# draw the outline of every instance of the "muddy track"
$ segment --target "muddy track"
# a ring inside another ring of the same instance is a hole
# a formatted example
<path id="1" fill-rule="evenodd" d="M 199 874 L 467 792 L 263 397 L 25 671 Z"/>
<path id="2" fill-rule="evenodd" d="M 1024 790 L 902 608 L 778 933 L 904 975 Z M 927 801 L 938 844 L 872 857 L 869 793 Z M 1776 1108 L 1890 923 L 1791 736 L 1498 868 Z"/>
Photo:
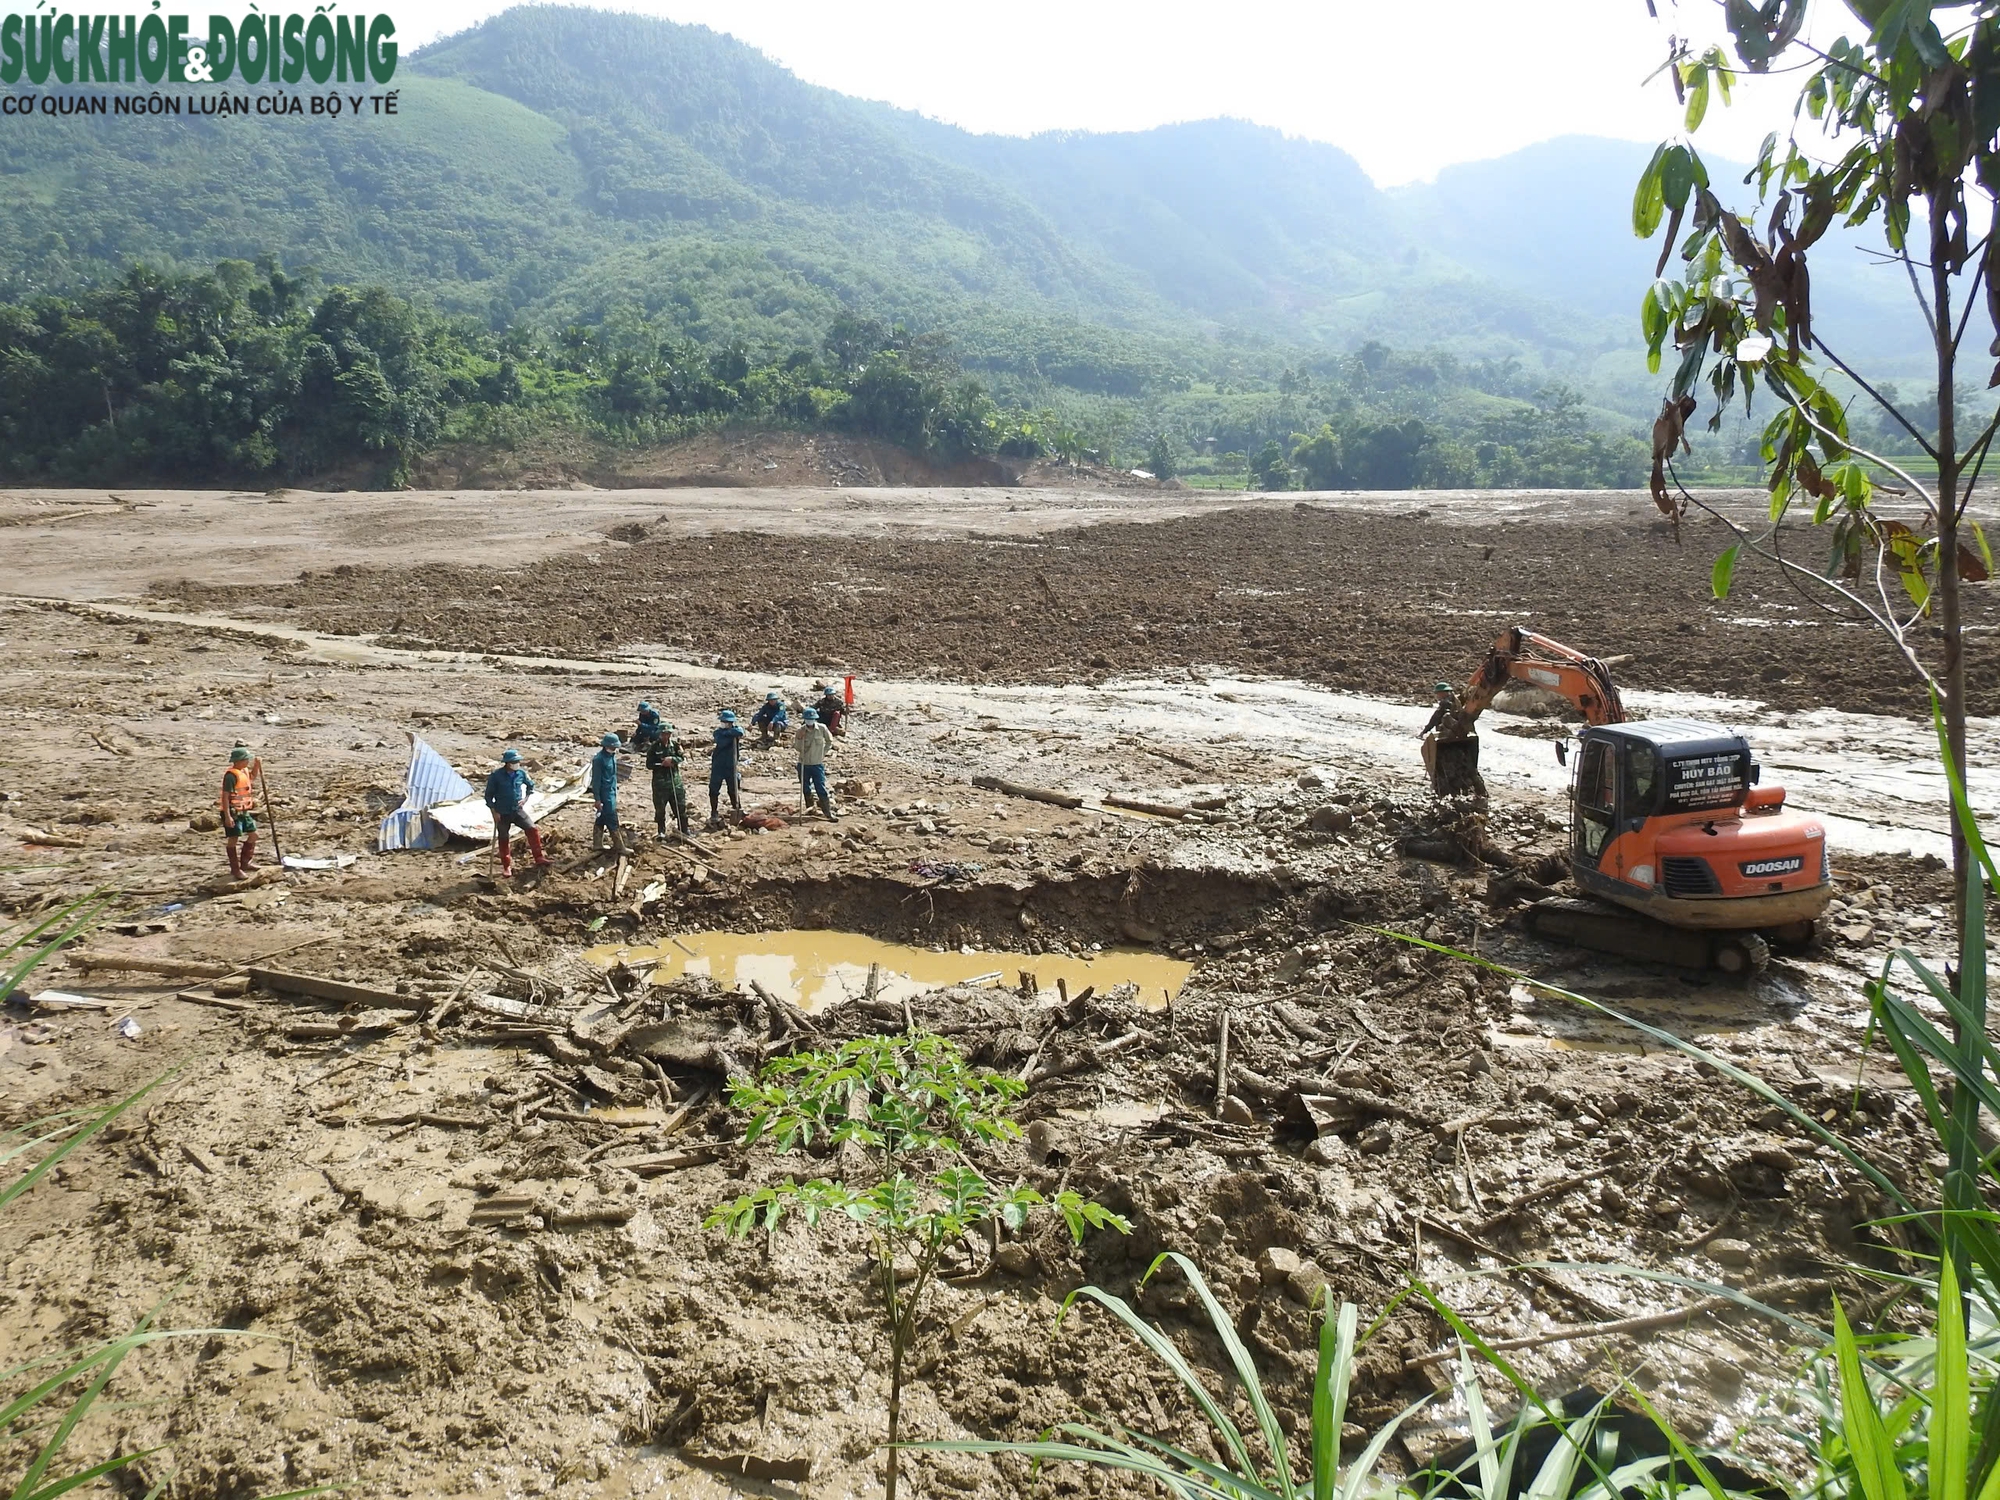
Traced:
<path id="1" fill-rule="evenodd" d="M 1302 503 L 1287 511 L 1249 510 L 1147 524 L 1102 525 L 1024 540 L 841 540 L 743 534 L 644 542 L 507 569 L 425 567 L 418 594 L 402 569 L 336 569 L 287 587 L 219 589 L 188 581 L 159 589 L 187 607 L 274 616 L 322 630 L 377 633 L 392 643 L 584 656 L 646 645 L 741 669 L 799 673 L 834 669 L 1003 683 L 1087 682 L 1211 666 L 1299 678 L 1329 687 L 1422 701 L 1433 678 L 1463 679 L 1503 627 L 1521 622 L 1605 656 L 1625 657 L 1618 676 L 1629 687 L 1731 696 L 1790 710 L 1824 707 L 1916 717 L 1928 712 L 1915 684 L 1871 627 L 1827 618 L 1770 569 L 1745 565 L 1727 603 L 1711 598 L 1710 564 L 1728 540 L 1716 523 L 1685 522 L 1679 541 L 1662 521 L 1603 518 L 1589 527 L 1543 521 L 1475 526 L 1341 512 Z M 1967 588 L 1969 704 L 1976 715 L 2000 712 L 2000 655 L 1988 646 L 2000 616 L 1990 585 Z"/>

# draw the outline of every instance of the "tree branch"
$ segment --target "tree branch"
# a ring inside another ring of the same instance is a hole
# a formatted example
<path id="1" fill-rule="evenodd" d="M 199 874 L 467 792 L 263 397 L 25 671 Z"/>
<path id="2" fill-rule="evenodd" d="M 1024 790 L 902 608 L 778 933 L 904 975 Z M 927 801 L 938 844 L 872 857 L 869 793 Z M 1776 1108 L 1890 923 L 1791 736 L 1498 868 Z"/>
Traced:
<path id="1" fill-rule="evenodd" d="M 1997 431 L 2000 431 L 2000 408 L 1996 408 L 1995 414 L 1975 442 L 1967 449 L 1962 462 L 1971 466 L 1961 497 L 1957 497 L 1953 515 L 1955 520 L 1962 518 L 1969 505 L 1972 494 Z"/>
<path id="2" fill-rule="evenodd" d="M 1929 300 L 1922 288 L 1915 265 L 1910 256 L 1906 244 L 1899 249 L 1899 257 L 1907 272 L 1914 295 L 1923 314 L 1934 344 L 1938 337 L 1938 324 Z"/>
<path id="3" fill-rule="evenodd" d="M 1812 341 L 1815 348 L 1871 398 L 1910 435 L 1933 461 L 1939 458 L 1934 446 L 1911 422 L 1904 414 L 1838 355 L 1815 333 Z"/>
<path id="4" fill-rule="evenodd" d="M 1781 565 L 1781 575 L 1800 597 L 1810 605 L 1845 623 L 1853 623 L 1846 615 L 1827 602 L 1807 592 L 1794 576 L 1793 565 L 1781 555 L 1780 541 L 1782 522 L 1774 523 L 1769 534 L 1772 545 L 1771 557 Z M 1816 579 L 1820 579 L 1822 575 L 1810 573 Z"/>
<path id="5" fill-rule="evenodd" d="M 1666 467 L 1684 501 L 1700 509 L 1726 526 L 1744 547 L 1790 573 L 1809 578 L 1839 595 L 1860 610 L 1888 637 L 1899 654 L 1927 686 L 1937 692 L 1936 680 L 1907 643 L 1903 627 L 1896 623 L 1892 612 L 1886 619 L 1858 596 L 1834 581 L 1783 558 L 1764 548 L 1736 521 L 1697 498 L 1679 479 L 1672 462 L 1668 461 Z"/>
<path id="6" fill-rule="evenodd" d="M 1940 512 L 1937 501 L 1931 492 L 1905 470 L 1885 458 L 1860 447 L 1815 419 L 1810 410 L 1792 394 L 1788 388 L 1781 384 L 1777 387 L 1795 411 L 1821 436 L 1898 477 L 1923 500 L 1934 521 Z"/>
<path id="7" fill-rule="evenodd" d="M 1992 234 L 1991 228 L 1969 254 L 1976 259 L 1974 276 L 1967 286 L 1964 298 L 1964 307 L 1956 329 L 1951 338 L 1951 350 L 1955 357 L 1972 314 L 1979 302 L 1978 289 L 1986 269 L 1984 249 Z"/>
<path id="8" fill-rule="evenodd" d="M 1885 80 L 1867 69 L 1844 59 L 1834 58 L 1824 51 L 1801 39 L 1797 39 L 1795 43 L 1808 53 L 1819 58 L 1828 65 L 1846 70 L 1885 89 L 1889 87 Z"/>

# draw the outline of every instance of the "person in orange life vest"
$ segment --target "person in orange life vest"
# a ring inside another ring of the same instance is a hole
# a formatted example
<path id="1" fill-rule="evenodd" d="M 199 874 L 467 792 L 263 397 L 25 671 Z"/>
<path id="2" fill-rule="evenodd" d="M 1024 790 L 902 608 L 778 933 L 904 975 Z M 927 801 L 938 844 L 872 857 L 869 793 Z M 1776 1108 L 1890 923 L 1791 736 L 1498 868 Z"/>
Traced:
<path id="1" fill-rule="evenodd" d="M 222 830 L 232 876 L 240 879 L 248 875 L 253 865 L 257 831 L 254 815 L 262 762 L 240 743 L 232 749 L 229 766 L 223 774 L 219 804 Z"/>

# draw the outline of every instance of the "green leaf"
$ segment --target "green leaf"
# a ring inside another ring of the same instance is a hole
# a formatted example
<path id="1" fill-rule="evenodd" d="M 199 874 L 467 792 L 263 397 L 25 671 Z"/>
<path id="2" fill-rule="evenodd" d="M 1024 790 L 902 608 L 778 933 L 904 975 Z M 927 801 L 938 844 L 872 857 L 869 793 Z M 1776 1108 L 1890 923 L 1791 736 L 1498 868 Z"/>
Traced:
<path id="1" fill-rule="evenodd" d="M 1313 1389 L 1311 1417 L 1313 1500 L 1333 1500 L 1337 1478 L 1341 1429 L 1344 1422 L 1358 1314 L 1354 1304 L 1342 1302 L 1336 1311 L 1329 1296 L 1319 1331 L 1318 1361 Z"/>
<path id="2" fill-rule="evenodd" d="M 1686 146 L 1674 145 L 1666 150 L 1660 161 L 1659 172 L 1659 188 L 1665 207 L 1678 211 L 1684 208 L 1695 181 L 1695 164 L 1692 154 Z"/>
<path id="3" fill-rule="evenodd" d="M 1686 66 L 1683 71 L 1687 95 L 1685 114 L 1685 129 L 1691 134 L 1697 131 L 1705 115 L 1709 100 L 1709 67 L 1704 63 L 1697 62 Z"/>
<path id="4" fill-rule="evenodd" d="M 1966 1493 L 1970 1450 L 1970 1393 L 1967 1350 L 1958 1279 L 1952 1255 L 1941 1257 L 1936 1335 L 1935 1376 L 1929 1426 L 1929 1495 L 1935 1500 L 1955 1500 Z"/>
<path id="5" fill-rule="evenodd" d="M 1632 223 L 1635 236 L 1644 239 L 1648 238 L 1658 229 L 1664 214 L 1664 199 L 1661 180 L 1661 167 L 1667 148 L 1663 142 L 1656 150 L 1643 171 L 1635 188 L 1632 210 Z"/>
<path id="6" fill-rule="evenodd" d="M 1741 548 L 1740 542 L 1725 550 L 1716 560 L 1712 568 L 1711 583 L 1713 598 L 1724 601 L 1728 597 Z"/>
<path id="7" fill-rule="evenodd" d="M 1907 1500 L 1907 1490 L 1889 1435 L 1862 1366 L 1858 1343 L 1837 1296 L 1833 1301 L 1834 1341 L 1840 1396 L 1840 1430 L 1847 1443 L 1866 1500 Z"/>

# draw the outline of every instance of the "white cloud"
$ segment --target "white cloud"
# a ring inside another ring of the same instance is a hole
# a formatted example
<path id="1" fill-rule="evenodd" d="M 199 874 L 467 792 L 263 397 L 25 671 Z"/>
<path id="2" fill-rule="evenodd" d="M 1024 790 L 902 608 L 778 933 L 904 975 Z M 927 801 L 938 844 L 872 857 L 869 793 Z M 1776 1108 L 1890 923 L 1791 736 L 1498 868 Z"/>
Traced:
<path id="1" fill-rule="evenodd" d="M 1663 58 L 1669 30 L 1708 37 L 1719 33 L 1719 7 L 1710 0 L 1657 0 L 1662 19 L 1649 18 L 1645 0 L 1323 0 L 1235 0 L 1227 4 L 1135 3 L 1131 0 L 1015 0 L 1005 7 L 918 0 L 636 0 L 618 7 L 705 26 L 737 36 L 812 83 L 922 112 L 975 131 L 1026 134 L 1052 129 L 1137 130 L 1176 121 L 1232 115 L 1342 147 L 1382 186 L 1429 177 L 1446 164 L 1495 156 L 1565 133 L 1655 141 L 1676 129 L 1678 112 L 1665 78 L 1643 84 Z M 1790 122 L 1790 80 L 1759 81 L 1738 94 L 1737 108 L 1714 108 L 1699 138 L 1709 152 L 1747 158 L 1767 131 Z M 506 7 L 483 0 L 420 0 L 394 9 L 407 44 L 463 28 Z"/>

